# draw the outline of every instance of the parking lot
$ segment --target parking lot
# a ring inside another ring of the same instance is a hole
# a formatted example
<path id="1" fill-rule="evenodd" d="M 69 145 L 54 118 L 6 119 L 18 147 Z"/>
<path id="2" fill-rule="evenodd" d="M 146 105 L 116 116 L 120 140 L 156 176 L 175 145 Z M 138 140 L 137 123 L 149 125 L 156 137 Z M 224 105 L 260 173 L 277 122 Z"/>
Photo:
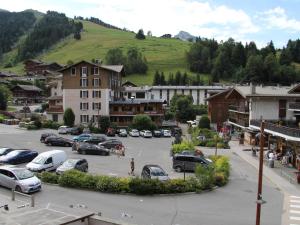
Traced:
<path id="1" fill-rule="evenodd" d="M 9 147 L 21 149 L 24 148 L 35 150 L 39 152 L 39 153 L 55 149 L 64 150 L 67 154 L 68 158 L 86 158 L 89 164 L 89 173 L 102 174 L 114 176 L 127 176 L 130 169 L 130 160 L 133 156 L 135 160 L 135 174 L 140 175 L 143 166 L 147 164 L 155 164 L 159 165 L 168 173 L 171 178 L 182 177 L 183 174 L 174 172 L 172 168 L 172 161 L 170 155 L 171 142 L 173 141 L 173 138 L 154 138 L 132 137 L 122 138 L 117 136 L 113 138 L 120 139 L 125 147 L 125 157 L 119 157 L 113 154 L 109 156 L 89 155 L 81 155 L 76 152 L 72 151 L 70 147 L 47 146 L 39 141 L 42 133 L 50 132 L 58 134 L 56 130 L 45 129 L 33 131 L 29 131 L 21 129 L 16 126 L 11 126 L 0 124 L 0 147 Z M 72 139 L 73 135 L 61 135 L 61 136 Z"/>

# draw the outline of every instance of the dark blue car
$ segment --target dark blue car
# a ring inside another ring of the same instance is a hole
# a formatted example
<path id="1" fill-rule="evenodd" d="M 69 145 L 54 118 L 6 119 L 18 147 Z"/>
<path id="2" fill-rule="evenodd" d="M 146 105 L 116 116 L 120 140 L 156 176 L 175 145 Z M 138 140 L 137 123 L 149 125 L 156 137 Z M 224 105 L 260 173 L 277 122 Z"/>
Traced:
<path id="1" fill-rule="evenodd" d="M 32 161 L 38 154 L 38 152 L 31 150 L 15 150 L 5 155 L 0 157 L 0 163 L 15 164 L 27 163 Z"/>

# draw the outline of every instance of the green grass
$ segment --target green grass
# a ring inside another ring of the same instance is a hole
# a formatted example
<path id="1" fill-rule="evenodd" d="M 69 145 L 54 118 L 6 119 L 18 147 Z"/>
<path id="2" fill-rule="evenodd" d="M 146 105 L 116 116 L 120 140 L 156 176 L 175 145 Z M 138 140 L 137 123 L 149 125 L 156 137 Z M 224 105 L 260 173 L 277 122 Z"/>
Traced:
<path id="1" fill-rule="evenodd" d="M 81 40 L 77 41 L 73 37 L 69 37 L 60 42 L 45 53 L 36 58 L 46 61 L 55 61 L 59 63 L 66 64 L 69 59 L 75 62 L 83 59 L 88 60 L 95 58 L 105 60 L 105 56 L 108 50 L 114 48 L 121 48 L 125 54 L 129 47 L 137 47 L 143 54 L 147 58 L 149 69 L 146 75 L 142 75 L 136 74 L 128 76 L 123 80 L 129 80 L 140 85 L 145 84 L 152 84 L 154 74 L 156 70 L 163 71 L 167 75 L 171 72 L 175 72 L 179 70 L 182 72 L 189 71 L 185 57 L 185 53 L 189 50 L 191 43 L 175 39 L 167 39 L 152 37 L 148 37 L 144 40 L 137 40 L 134 33 L 111 29 L 86 21 L 82 21 L 84 26 L 84 31 L 81 35 Z M 16 67 L 4 69 L 11 71 L 18 73 L 23 72 L 22 67 L 22 63 L 18 63 Z M 8 62 L 8 58 L 14 57 L 16 53 L 16 49 L 4 56 L 4 61 Z M 0 70 L 3 69 L 0 64 Z M 4 63 L 2 63 L 3 68 Z"/>

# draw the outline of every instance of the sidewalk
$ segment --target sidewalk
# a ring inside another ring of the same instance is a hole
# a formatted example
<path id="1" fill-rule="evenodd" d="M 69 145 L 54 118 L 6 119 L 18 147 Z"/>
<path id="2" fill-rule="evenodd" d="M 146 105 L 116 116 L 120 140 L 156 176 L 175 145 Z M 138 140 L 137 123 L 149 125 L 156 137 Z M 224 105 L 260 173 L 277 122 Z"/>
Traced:
<path id="1" fill-rule="evenodd" d="M 282 214 L 282 220 L 281 224 L 284 225 L 291 224 L 296 225 L 300 224 L 300 210 L 299 212 L 300 206 L 300 185 L 296 181 L 296 176 L 294 173 L 295 169 L 282 166 L 278 161 L 275 165 L 275 168 L 269 168 L 266 163 L 264 163 L 263 172 L 263 176 L 268 179 L 282 191 L 284 195 L 284 198 Z M 242 151 L 245 149 L 251 149 L 251 145 L 239 145 L 238 141 L 231 141 L 229 144 L 231 148 L 232 152 L 233 152 L 240 156 L 240 157 L 258 170 L 259 168 L 259 157 L 253 157 L 251 151 Z"/>

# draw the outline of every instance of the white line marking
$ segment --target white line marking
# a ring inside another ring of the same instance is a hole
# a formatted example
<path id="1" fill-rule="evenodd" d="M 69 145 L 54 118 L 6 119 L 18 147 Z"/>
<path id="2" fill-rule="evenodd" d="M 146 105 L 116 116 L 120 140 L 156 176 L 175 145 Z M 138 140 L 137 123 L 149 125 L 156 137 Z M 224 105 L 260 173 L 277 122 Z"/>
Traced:
<path id="1" fill-rule="evenodd" d="M 290 200 L 290 202 L 295 203 L 300 203 L 300 200 Z"/>
<path id="2" fill-rule="evenodd" d="M 291 208 L 300 208 L 300 205 L 290 205 Z"/>
<path id="3" fill-rule="evenodd" d="M 300 214 L 300 211 L 296 210 L 291 210 L 288 212 L 293 213 Z"/>
<path id="4" fill-rule="evenodd" d="M 290 220 L 296 220 L 300 221 L 300 217 L 290 217 Z"/>
<path id="5" fill-rule="evenodd" d="M 289 196 L 292 198 L 296 198 L 300 199 L 300 197 L 298 196 Z"/>

